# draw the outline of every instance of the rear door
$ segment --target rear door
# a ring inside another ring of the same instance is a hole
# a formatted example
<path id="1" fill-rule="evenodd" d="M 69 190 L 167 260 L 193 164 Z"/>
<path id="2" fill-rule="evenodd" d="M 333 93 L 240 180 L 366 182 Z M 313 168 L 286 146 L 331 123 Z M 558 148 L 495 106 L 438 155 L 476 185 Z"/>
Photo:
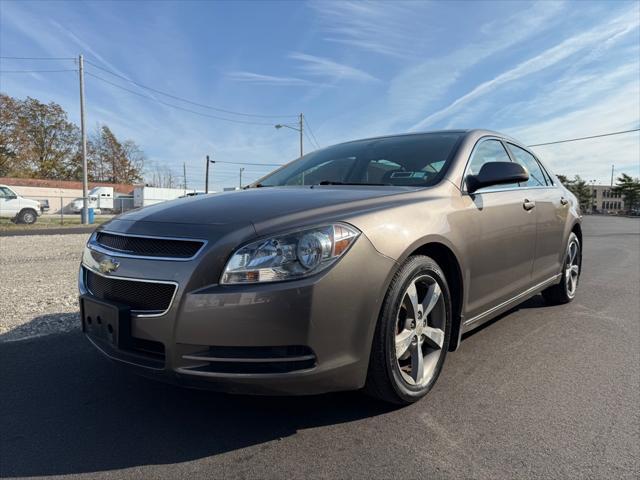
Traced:
<path id="1" fill-rule="evenodd" d="M 531 286 L 531 274 L 534 257 L 536 237 L 536 213 L 526 205 L 523 193 L 517 183 L 483 188 L 471 194 L 466 193 L 466 186 L 463 185 L 463 201 L 466 207 L 455 215 L 457 226 L 464 233 L 466 250 L 468 285 L 466 316 L 469 322 L 474 317 L 512 298 Z M 495 138 L 489 138 L 478 141 L 472 153 L 465 174 L 477 174 L 484 162 L 511 161 L 502 140 Z"/>
<path id="2" fill-rule="evenodd" d="M 507 146 L 514 160 L 526 168 L 529 173 L 529 181 L 521 185 L 522 192 L 526 199 L 535 204 L 535 209 L 537 222 L 536 247 L 532 275 L 533 284 L 541 283 L 560 272 L 564 253 L 563 237 L 569 209 L 568 201 L 562 195 L 562 189 L 554 184 L 534 155 L 526 150 L 508 142 Z"/>

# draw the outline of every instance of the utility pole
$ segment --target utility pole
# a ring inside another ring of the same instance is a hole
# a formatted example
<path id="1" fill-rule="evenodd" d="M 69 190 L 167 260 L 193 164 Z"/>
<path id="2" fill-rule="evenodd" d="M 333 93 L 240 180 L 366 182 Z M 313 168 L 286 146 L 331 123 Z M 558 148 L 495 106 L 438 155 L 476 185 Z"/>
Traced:
<path id="1" fill-rule="evenodd" d="M 82 224 L 88 224 L 88 189 L 87 144 L 85 122 L 85 107 L 84 84 L 84 68 L 83 55 L 79 55 L 79 77 L 80 99 L 81 140 L 83 181 L 82 189 L 83 193 Z"/>
<path id="2" fill-rule="evenodd" d="M 209 155 L 207 155 L 206 158 L 206 163 L 205 184 L 205 193 L 209 193 L 209 164 L 214 164 L 217 162 L 214 160 L 210 160 Z"/>
<path id="3" fill-rule="evenodd" d="M 614 175 L 614 165 L 612 165 L 611 174 L 611 182 L 610 186 L 613 187 Z"/>
<path id="4" fill-rule="evenodd" d="M 240 167 L 239 172 L 239 186 L 241 190 L 242 188 L 242 174 L 245 169 L 244 167 Z"/>
<path id="5" fill-rule="evenodd" d="M 205 193 L 208 193 L 209 177 L 209 165 L 210 161 L 209 156 L 208 154 L 206 157 L 206 164 L 205 183 Z"/>
<path id="6" fill-rule="evenodd" d="M 187 163 L 183 162 L 183 180 L 184 192 L 185 196 L 187 192 L 187 188 L 186 169 L 186 164 Z"/>
<path id="7" fill-rule="evenodd" d="M 299 128 L 300 148 L 300 157 L 304 156 L 303 155 L 303 119 L 304 121 L 303 113 L 300 113 L 299 120 Z"/>
<path id="8" fill-rule="evenodd" d="M 284 124 L 277 124 L 273 126 L 277 129 L 286 128 L 299 132 L 299 137 L 300 157 L 302 157 L 304 153 L 303 152 L 303 142 L 304 122 L 304 118 L 303 113 L 300 113 L 299 117 L 298 128 L 292 125 Z"/>

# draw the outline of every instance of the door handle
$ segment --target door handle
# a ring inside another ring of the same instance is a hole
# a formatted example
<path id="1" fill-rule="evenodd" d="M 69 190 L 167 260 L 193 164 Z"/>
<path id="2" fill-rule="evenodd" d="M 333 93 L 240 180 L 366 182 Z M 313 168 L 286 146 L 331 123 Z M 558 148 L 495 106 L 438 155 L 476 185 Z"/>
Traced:
<path id="1" fill-rule="evenodd" d="M 528 211 L 533 209 L 534 207 L 535 209 L 535 201 L 530 201 L 527 199 L 525 199 L 523 203 L 523 208 Z"/>
<path id="2" fill-rule="evenodd" d="M 568 199 L 564 198 L 566 197 L 561 197 L 560 202 L 563 205 L 567 205 L 569 203 Z"/>

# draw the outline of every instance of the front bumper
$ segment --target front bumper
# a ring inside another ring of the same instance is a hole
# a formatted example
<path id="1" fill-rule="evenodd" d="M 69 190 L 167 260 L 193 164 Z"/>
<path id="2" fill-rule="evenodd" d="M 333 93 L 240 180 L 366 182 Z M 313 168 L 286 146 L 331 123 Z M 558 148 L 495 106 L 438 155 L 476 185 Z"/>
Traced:
<path id="1" fill-rule="evenodd" d="M 81 294 L 90 294 L 84 281 L 84 271 L 91 270 L 103 259 L 115 257 L 119 261 L 118 277 L 126 279 L 173 282 L 178 286 L 168 310 L 160 315 L 144 316 L 134 314 L 131 318 L 131 335 L 142 348 L 125 351 L 99 339 L 88 336 L 92 344 L 108 357 L 142 375 L 186 386 L 242 393 L 277 394 L 310 394 L 361 388 L 365 382 L 372 338 L 387 284 L 396 263 L 377 252 L 365 236 L 361 235 L 347 254 L 330 269 L 315 276 L 300 280 L 267 284 L 233 286 L 213 284 L 202 286 L 202 263 L 215 254 L 216 244 L 210 245 L 193 260 L 180 262 L 132 258 L 87 249 L 81 268 L 79 286 Z"/>

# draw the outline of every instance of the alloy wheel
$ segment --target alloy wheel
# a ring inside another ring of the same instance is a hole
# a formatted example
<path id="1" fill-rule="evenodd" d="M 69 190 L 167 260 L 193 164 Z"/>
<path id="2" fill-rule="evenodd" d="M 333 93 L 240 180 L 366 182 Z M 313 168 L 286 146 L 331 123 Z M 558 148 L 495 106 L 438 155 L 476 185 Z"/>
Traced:
<path id="1" fill-rule="evenodd" d="M 565 283 L 567 294 L 570 298 L 574 297 L 576 292 L 580 271 L 579 246 L 578 242 L 576 240 L 572 240 L 569 245 L 567 251 L 565 267 Z"/>
<path id="2" fill-rule="evenodd" d="M 422 387 L 428 383 L 432 378 L 441 355 L 445 337 L 446 313 L 444 303 L 444 297 L 437 281 L 431 275 L 420 275 L 411 282 L 403 294 L 396 321 L 395 344 L 396 362 L 403 379 L 411 386 Z"/>

